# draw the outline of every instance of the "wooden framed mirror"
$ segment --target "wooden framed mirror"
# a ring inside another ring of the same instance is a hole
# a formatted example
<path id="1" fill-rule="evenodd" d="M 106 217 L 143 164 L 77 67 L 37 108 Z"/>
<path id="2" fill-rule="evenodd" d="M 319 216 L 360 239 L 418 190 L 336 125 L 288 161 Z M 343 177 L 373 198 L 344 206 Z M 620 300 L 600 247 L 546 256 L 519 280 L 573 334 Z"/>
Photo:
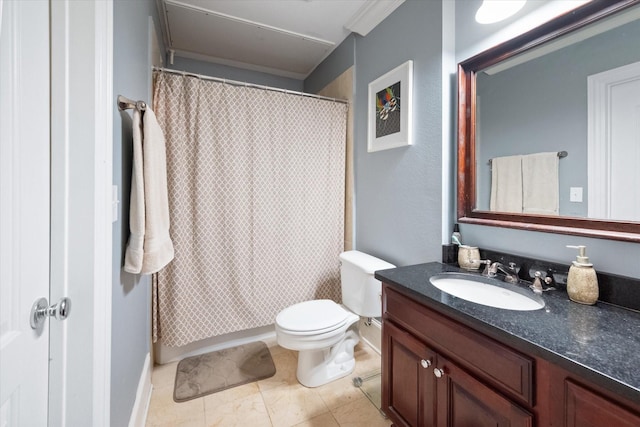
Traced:
<path id="1" fill-rule="evenodd" d="M 458 222 L 626 241 L 640 242 L 640 131 L 630 138 L 627 151 L 614 155 L 610 154 L 611 145 L 597 148 L 603 138 L 593 133 L 594 120 L 591 91 L 594 75 L 640 63 L 640 0 L 593 0 L 530 31 L 458 64 L 458 157 L 457 208 Z M 537 214 L 491 210 L 488 201 L 491 184 L 491 159 L 516 152 L 556 151 L 568 151 L 568 157 L 559 161 L 559 208 L 557 214 Z M 625 207 L 598 210 L 599 198 L 608 201 L 617 197 Z M 624 123 L 637 122 L 640 117 L 640 102 L 633 101 L 637 109 L 635 120 L 626 116 Z M 592 163 L 604 158 L 609 162 L 597 169 Z M 613 194 L 599 196 L 604 184 Z M 582 202 L 576 202 L 578 190 L 585 190 Z M 504 99 L 504 94 L 516 94 L 510 102 Z M 525 124 L 525 128 L 511 128 L 512 123 Z M 508 81 L 511 86 L 498 86 L 499 80 Z M 631 58 L 622 57 L 623 50 L 631 52 Z M 570 50 L 577 50 L 577 57 L 569 57 Z M 533 116 L 535 111 L 546 113 L 544 117 Z M 547 71 L 551 79 L 547 82 L 542 76 Z M 622 46 L 622 40 L 631 42 L 628 48 Z M 618 173 L 619 177 L 611 178 L 612 171 Z M 562 65 L 574 68 L 554 69 Z M 557 134 L 548 133 L 552 129 L 558 130 Z M 520 110 L 522 116 L 512 116 Z M 634 191 L 630 196 L 628 190 L 633 187 Z M 582 64 L 590 59 L 594 63 Z M 499 141 L 503 134 L 507 140 Z"/>

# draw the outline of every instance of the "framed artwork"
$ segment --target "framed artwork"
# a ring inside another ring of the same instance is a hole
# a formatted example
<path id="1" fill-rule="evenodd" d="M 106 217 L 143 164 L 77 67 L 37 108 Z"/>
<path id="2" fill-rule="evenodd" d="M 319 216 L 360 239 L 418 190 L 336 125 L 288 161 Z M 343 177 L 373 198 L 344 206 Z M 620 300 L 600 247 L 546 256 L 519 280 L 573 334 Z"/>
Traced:
<path id="1" fill-rule="evenodd" d="M 410 60 L 369 83 L 368 90 L 368 152 L 372 152 L 410 145 L 412 144 L 412 99 L 413 61 Z"/>

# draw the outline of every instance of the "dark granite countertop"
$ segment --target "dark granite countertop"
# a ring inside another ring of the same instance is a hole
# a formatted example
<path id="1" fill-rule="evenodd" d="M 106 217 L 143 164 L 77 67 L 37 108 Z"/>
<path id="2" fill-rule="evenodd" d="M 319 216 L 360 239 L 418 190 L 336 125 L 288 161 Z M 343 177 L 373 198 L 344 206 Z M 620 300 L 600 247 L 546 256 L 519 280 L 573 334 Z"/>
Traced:
<path id="1" fill-rule="evenodd" d="M 582 305 L 570 301 L 566 293 L 560 290 L 545 292 L 542 296 L 546 305 L 543 309 L 532 311 L 517 311 L 494 308 L 469 302 L 442 292 L 428 281 L 431 276 L 444 272 L 456 272 L 465 271 L 453 266 L 434 262 L 430 263 L 377 271 L 375 277 L 429 307 L 514 348 L 550 361 L 579 376 L 636 402 L 640 401 L 640 313 L 599 302 L 595 306 Z"/>

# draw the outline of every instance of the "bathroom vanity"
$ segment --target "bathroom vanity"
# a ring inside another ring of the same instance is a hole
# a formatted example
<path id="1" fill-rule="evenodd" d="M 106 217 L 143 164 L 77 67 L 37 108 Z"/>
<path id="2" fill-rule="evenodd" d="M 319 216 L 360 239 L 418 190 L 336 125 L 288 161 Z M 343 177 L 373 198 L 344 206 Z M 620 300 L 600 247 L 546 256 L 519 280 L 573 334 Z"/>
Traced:
<path id="1" fill-rule="evenodd" d="M 438 263 L 429 263 L 375 272 L 383 284 L 382 409 L 396 426 L 608 426 L 624 427 L 640 426 L 640 313 L 607 304 L 582 305 L 571 302 L 563 291 L 544 292 L 545 308 L 533 311 L 512 311 L 475 304 L 440 291 L 429 282 L 430 277 L 446 272 L 460 271 L 457 267 Z"/>

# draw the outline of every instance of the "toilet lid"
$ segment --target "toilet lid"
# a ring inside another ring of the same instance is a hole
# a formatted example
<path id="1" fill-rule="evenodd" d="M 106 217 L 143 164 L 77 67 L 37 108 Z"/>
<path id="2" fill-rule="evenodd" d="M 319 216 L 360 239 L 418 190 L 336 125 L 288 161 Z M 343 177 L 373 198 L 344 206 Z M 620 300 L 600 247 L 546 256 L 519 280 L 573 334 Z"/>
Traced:
<path id="1" fill-rule="evenodd" d="M 296 304 L 285 309 L 278 314 L 276 318 L 276 322 L 278 326 L 289 331 L 306 332 L 328 330 L 334 329 L 340 326 L 346 321 L 350 313 L 331 300 L 314 300 Z"/>

